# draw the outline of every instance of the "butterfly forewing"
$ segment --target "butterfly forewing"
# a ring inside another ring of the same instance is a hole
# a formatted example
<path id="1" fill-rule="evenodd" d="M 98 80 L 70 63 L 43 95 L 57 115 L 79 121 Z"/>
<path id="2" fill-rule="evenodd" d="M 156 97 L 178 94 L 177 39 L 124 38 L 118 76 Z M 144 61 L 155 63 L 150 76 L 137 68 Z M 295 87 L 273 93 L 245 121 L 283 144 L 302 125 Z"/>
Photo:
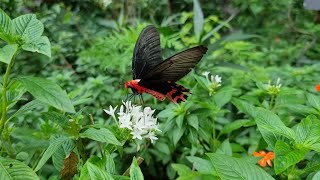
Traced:
<path id="1" fill-rule="evenodd" d="M 157 65 L 163 61 L 161 53 L 160 41 L 160 37 L 158 32 L 154 26 L 150 25 L 146 27 L 145 27 L 140 34 L 134 49 L 133 59 L 132 63 L 133 79 L 142 79 L 143 76 L 144 78 L 145 73 L 152 69 Z"/>
<path id="2" fill-rule="evenodd" d="M 140 83 L 144 84 L 143 83 L 151 80 L 166 81 L 170 81 L 175 82 L 177 81 L 190 72 L 201 59 L 206 52 L 207 48 L 201 45 L 199 46 L 188 49 L 173 56 L 164 61 L 163 61 L 154 67 L 148 70 L 141 79 Z"/>

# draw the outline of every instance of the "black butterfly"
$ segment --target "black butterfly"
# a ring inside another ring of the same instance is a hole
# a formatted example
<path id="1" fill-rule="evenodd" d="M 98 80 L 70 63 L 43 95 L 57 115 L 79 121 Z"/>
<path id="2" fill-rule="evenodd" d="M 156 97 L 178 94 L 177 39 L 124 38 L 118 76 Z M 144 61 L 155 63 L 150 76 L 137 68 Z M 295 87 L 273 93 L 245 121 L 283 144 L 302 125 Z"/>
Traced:
<path id="1" fill-rule="evenodd" d="M 150 25 L 142 30 L 136 43 L 133 55 L 132 67 L 133 75 L 133 80 L 124 83 L 126 88 L 131 88 L 135 95 L 145 93 L 150 94 L 162 101 L 167 97 L 172 101 L 176 103 L 179 103 L 186 100 L 189 94 L 189 90 L 180 85 L 176 84 L 176 82 L 190 72 L 201 59 L 207 51 L 206 47 L 201 45 L 186 50 L 172 56 L 165 60 L 162 59 L 160 43 L 160 37 L 158 32 L 154 26 Z"/>

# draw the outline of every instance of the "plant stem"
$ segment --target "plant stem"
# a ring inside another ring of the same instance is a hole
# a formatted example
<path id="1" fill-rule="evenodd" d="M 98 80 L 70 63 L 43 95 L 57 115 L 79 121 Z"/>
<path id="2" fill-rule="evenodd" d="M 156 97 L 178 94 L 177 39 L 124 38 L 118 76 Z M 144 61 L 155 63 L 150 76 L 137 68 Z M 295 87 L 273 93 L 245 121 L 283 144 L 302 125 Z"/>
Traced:
<path id="1" fill-rule="evenodd" d="M 4 128 L 4 125 L 6 121 L 7 109 L 7 98 L 6 94 L 7 92 L 7 88 L 9 77 L 9 76 L 11 69 L 13 63 L 16 55 L 16 53 L 15 53 L 12 59 L 8 65 L 5 73 L 3 82 L 2 87 L 3 91 L 2 92 L 2 111 L 0 123 L 0 134 L 1 136 Z"/>

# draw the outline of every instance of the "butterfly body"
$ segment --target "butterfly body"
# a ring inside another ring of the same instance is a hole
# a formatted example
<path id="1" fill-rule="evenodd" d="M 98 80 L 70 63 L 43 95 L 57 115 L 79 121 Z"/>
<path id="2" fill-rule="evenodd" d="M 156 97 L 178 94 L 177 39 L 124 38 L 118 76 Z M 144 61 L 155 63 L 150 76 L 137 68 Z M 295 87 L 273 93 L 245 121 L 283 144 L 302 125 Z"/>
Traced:
<path id="1" fill-rule="evenodd" d="M 198 63 L 206 52 L 207 48 L 201 45 L 188 49 L 170 57 L 165 60 L 162 59 L 160 43 L 160 37 L 155 27 L 150 25 L 144 28 L 140 34 L 134 49 L 132 65 L 133 75 L 133 80 L 124 83 L 126 88 L 131 88 L 134 94 L 148 93 L 162 101 L 167 97 L 174 103 L 179 103 L 186 100 L 190 91 L 177 83 L 176 82 L 190 72 L 194 66 Z"/>

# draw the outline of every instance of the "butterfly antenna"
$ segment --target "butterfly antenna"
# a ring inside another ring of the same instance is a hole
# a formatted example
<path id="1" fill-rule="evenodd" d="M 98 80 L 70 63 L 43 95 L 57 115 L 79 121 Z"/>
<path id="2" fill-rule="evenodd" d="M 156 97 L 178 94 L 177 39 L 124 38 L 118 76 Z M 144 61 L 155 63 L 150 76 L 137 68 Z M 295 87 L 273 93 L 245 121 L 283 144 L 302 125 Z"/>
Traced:
<path id="1" fill-rule="evenodd" d="M 141 104 L 144 104 L 144 102 L 142 94 L 139 94 L 139 99 Z"/>

